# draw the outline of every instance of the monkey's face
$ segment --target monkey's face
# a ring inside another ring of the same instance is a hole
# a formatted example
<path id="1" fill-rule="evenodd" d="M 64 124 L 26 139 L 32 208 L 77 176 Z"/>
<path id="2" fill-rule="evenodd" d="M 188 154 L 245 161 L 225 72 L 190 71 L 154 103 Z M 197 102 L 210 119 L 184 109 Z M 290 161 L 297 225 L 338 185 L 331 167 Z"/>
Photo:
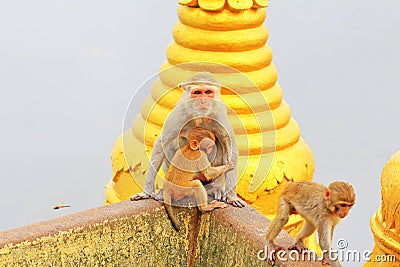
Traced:
<path id="1" fill-rule="evenodd" d="M 343 202 L 341 203 L 337 203 L 339 204 L 335 205 L 336 211 L 335 211 L 337 216 L 341 218 L 341 219 L 345 218 L 348 214 L 350 209 L 351 209 L 354 204 L 354 203 Z"/>
<path id="2" fill-rule="evenodd" d="M 331 207 L 334 207 L 335 213 L 338 217 L 343 218 L 347 216 L 349 212 L 350 208 L 351 209 L 355 202 L 355 195 L 353 187 L 349 184 L 345 182 L 343 182 L 337 181 L 339 182 L 334 182 L 329 185 L 329 189 L 330 193 L 329 199 Z"/>
<path id="3" fill-rule="evenodd" d="M 211 154 L 213 151 L 213 147 L 215 146 L 215 142 L 209 138 L 204 138 L 200 143 L 200 149 L 202 150 L 207 154 Z"/>
<path id="4" fill-rule="evenodd" d="M 191 89 L 191 98 L 195 100 L 195 102 L 197 109 L 203 112 L 207 112 L 211 108 L 212 104 L 212 100 L 210 99 L 214 99 L 215 95 L 215 90 L 213 87 L 205 86 L 199 86 Z"/>

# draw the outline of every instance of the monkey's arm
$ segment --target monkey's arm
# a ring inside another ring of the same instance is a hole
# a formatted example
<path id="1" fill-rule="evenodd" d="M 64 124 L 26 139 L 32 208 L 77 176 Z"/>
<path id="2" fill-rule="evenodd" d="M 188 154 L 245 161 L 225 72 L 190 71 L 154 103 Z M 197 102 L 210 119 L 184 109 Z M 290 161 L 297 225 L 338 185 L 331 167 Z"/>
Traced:
<path id="1" fill-rule="evenodd" d="M 233 147 L 236 148 L 232 150 L 232 161 L 235 166 L 234 169 L 230 170 L 225 173 L 226 179 L 226 192 L 224 196 L 226 200 L 225 201 L 229 204 L 233 205 L 233 206 L 241 208 L 245 206 L 245 202 L 237 196 L 236 188 L 237 178 L 238 153 L 236 143 L 234 139 L 233 140 Z"/>
<path id="2" fill-rule="evenodd" d="M 145 187 L 142 193 L 140 193 L 133 195 L 130 199 L 133 201 L 150 198 L 154 195 L 154 187 L 155 181 L 158 171 L 160 168 L 165 158 L 165 156 L 160 138 L 157 138 L 155 142 L 153 147 L 152 152 L 150 163 L 148 169 L 146 178 L 145 183 L 146 181 Z"/>
<path id="3" fill-rule="evenodd" d="M 201 151 L 201 155 L 198 164 L 198 168 L 207 180 L 209 182 L 213 181 L 227 171 L 228 167 L 228 165 L 224 165 L 212 167 L 205 153 Z"/>
<path id="4" fill-rule="evenodd" d="M 201 171 L 201 172 L 207 180 L 209 182 L 213 181 L 224 173 L 227 169 L 226 165 L 222 165 L 224 166 L 211 167 L 211 166 Z"/>
<path id="5" fill-rule="evenodd" d="M 216 120 L 226 128 L 221 130 L 221 127 L 215 127 L 215 134 L 221 143 L 222 151 L 222 158 L 224 163 L 227 161 L 232 161 L 236 168 L 229 170 L 225 173 L 226 181 L 226 190 L 223 194 L 223 199 L 228 203 L 236 207 L 244 207 L 245 203 L 242 199 L 238 198 L 236 190 L 237 177 L 238 155 L 238 150 L 234 133 L 233 129 L 226 114 L 220 114 Z M 222 101 L 220 104 L 223 105 Z"/>

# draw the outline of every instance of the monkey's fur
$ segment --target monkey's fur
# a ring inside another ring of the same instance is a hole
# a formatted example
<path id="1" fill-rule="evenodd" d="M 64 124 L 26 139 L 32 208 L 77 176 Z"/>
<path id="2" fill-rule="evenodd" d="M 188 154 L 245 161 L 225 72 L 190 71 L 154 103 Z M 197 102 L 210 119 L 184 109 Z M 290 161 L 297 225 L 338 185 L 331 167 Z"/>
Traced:
<path id="1" fill-rule="evenodd" d="M 154 190 L 155 179 L 159 168 L 163 165 L 164 172 L 167 172 L 171 159 L 179 148 L 179 133 L 188 121 L 193 121 L 194 125 L 189 125 L 189 127 L 199 126 L 214 133 L 216 137 L 217 155 L 215 159 L 212 163 L 212 166 L 220 166 L 227 162 L 232 161 L 235 168 L 227 172 L 211 183 L 206 186 L 208 192 L 214 199 L 224 201 L 237 207 L 244 207 L 245 202 L 237 197 L 236 189 L 238 158 L 238 151 L 233 129 L 228 119 L 226 107 L 221 100 L 220 95 L 220 84 L 209 72 L 201 72 L 192 76 L 187 80 L 178 86 L 184 91 L 176 106 L 171 112 L 164 124 L 161 135 L 154 144 L 147 174 L 145 187 L 143 192 L 132 196 L 130 200 L 138 200 L 151 197 L 155 197 Z M 200 97 L 201 103 L 194 97 L 197 90 L 204 90 L 204 88 L 210 89 L 212 93 L 205 97 Z"/>
<path id="2" fill-rule="evenodd" d="M 320 246 L 324 252 L 323 256 L 324 260 L 334 267 L 339 267 L 343 265 L 337 260 L 332 260 L 328 257 L 329 253 L 332 249 L 332 237 L 335 226 L 339 223 L 342 218 L 346 217 L 349 211 L 355 202 L 355 195 L 353 187 L 349 184 L 345 182 L 334 182 L 330 184 L 328 188 L 326 186 L 313 182 L 304 181 L 300 182 L 289 182 L 282 190 L 278 203 L 278 212 L 276 216 L 270 224 L 266 234 L 266 238 L 269 258 L 270 263 L 273 265 L 276 256 L 275 252 L 284 248 L 276 245 L 273 241 L 288 221 L 290 214 L 300 214 L 306 221 L 304 226 L 297 236 L 294 244 L 287 249 L 297 249 L 300 253 L 308 249 L 304 243 L 304 239 L 311 235 L 316 230 L 318 231 Z"/>
<path id="3" fill-rule="evenodd" d="M 188 135 L 189 144 L 185 145 L 179 150 L 176 153 L 167 172 L 163 186 L 163 195 L 165 208 L 174 228 L 179 231 L 179 225 L 175 217 L 171 206 L 172 198 L 177 201 L 187 196 L 193 196 L 196 200 L 199 210 L 203 212 L 211 210 L 218 206 L 208 205 L 208 200 L 207 193 L 200 180 L 195 179 L 200 172 L 208 181 L 212 181 L 218 177 L 233 166 L 229 163 L 225 165 L 216 167 L 211 167 L 206 154 L 212 153 L 212 149 L 215 144 L 215 137 L 210 131 L 199 128 L 193 128 Z"/>

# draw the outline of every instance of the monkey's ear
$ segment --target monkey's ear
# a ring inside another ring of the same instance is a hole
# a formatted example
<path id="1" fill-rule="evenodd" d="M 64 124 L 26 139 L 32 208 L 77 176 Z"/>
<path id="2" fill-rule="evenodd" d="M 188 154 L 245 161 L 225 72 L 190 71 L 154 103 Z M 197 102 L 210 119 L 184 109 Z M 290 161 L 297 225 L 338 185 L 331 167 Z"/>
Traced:
<path id="1" fill-rule="evenodd" d="M 179 84 L 178 83 L 178 88 L 182 90 L 183 91 L 188 91 L 188 90 L 190 86 L 188 86 L 188 84 L 184 82 L 183 82 Z"/>
<path id="2" fill-rule="evenodd" d="M 324 199 L 328 201 L 329 199 L 330 201 L 330 190 L 329 189 L 325 189 L 324 195 Z"/>
<path id="3" fill-rule="evenodd" d="M 190 140 L 189 143 L 190 148 L 193 150 L 198 150 L 199 148 L 199 142 L 196 140 Z"/>

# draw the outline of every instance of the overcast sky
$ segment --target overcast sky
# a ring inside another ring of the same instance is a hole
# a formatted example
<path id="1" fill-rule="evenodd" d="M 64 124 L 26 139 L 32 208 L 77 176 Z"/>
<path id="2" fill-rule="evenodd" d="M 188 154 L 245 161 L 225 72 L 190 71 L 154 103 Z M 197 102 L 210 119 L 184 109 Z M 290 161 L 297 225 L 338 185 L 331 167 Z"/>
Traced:
<path id="1" fill-rule="evenodd" d="M 35 1 L 1 1 L 0 7 L 0 117 L 2 124 L 0 134 L 0 151 L 2 188 L 0 196 L 0 231 L 9 229 L 101 205 L 105 198 L 103 188 L 111 178 L 111 165 L 109 157 L 114 143 L 122 131 L 124 114 L 131 98 L 140 85 L 157 72 L 158 68 L 165 59 L 165 49 L 172 40 L 171 30 L 177 20 L 176 13 L 177 1 L 50 1 L 39 0 Z M 400 0 L 342 0 L 332 1 L 310 0 L 270 0 L 266 23 L 270 32 L 269 43 L 274 53 L 273 63 L 278 67 L 279 80 L 294 117 L 300 125 L 302 135 L 313 151 L 316 163 L 314 181 L 326 184 L 334 180 L 347 180 L 355 186 L 358 201 L 348 217 L 338 227 L 333 239 L 346 238 L 350 249 L 372 249 L 373 241 L 368 221 L 380 204 L 380 176 L 385 163 L 400 147 L 399 105 L 400 33 Z M 73 205 L 70 209 L 54 211 L 51 206 L 60 203 Z"/>

